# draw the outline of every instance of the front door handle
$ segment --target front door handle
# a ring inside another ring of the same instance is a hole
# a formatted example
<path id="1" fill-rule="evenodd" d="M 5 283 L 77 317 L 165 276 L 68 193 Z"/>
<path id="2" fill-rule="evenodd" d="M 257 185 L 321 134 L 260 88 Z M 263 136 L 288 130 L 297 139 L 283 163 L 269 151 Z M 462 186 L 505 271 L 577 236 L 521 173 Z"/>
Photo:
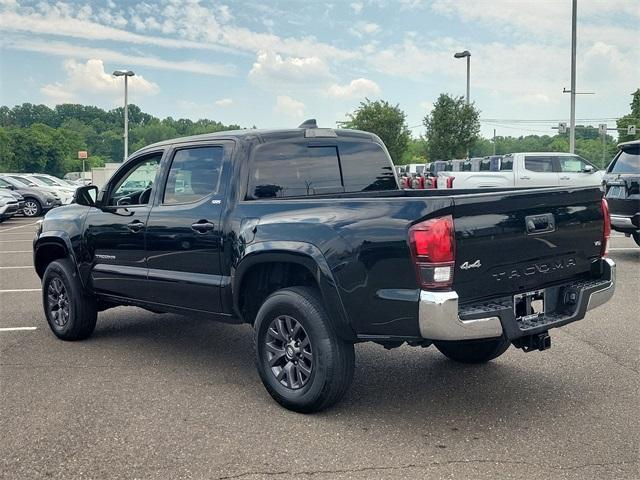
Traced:
<path id="1" fill-rule="evenodd" d="M 133 232 L 137 232 L 144 228 L 145 224 L 141 221 L 139 220 L 135 220 L 134 222 L 127 224 L 127 228 Z"/>
<path id="2" fill-rule="evenodd" d="M 560 177 L 560 180 L 570 180 L 570 177 L 564 176 L 566 177 Z"/>
<path id="3" fill-rule="evenodd" d="M 530 180 L 530 177 L 528 176 L 523 176 L 519 178 L 522 180 Z"/>
<path id="4" fill-rule="evenodd" d="M 205 234 L 205 233 L 214 229 L 214 224 L 205 220 L 206 221 L 200 221 L 191 225 L 191 229 L 201 234 Z"/>

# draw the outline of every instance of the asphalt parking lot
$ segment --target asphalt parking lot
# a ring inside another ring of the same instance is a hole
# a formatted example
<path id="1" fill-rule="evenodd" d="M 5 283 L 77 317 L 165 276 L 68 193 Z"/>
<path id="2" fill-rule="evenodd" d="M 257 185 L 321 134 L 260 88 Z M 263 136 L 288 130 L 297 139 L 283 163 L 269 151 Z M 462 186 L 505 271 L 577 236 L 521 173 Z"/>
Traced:
<path id="1" fill-rule="evenodd" d="M 433 349 L 403 347 L 391 351 L 369 344 L 356 346 L 357 364 L 353 388 L 336 408 L 310 417 L 286 411 L 271 401 L 254 370 L 250 327 L 199 322 L 170 314 L 160 315 L 133 308 L 118 308 L 100 314 L 95 335 L 85 342 L 62 343 L 51 334 L 41 311 L 39 280 L 32 267 L 31 241 L 35 227 L 33 220 L 18 218 L 0 224 L 0 477 L 5 479 L 68 478 L 256 479 L 261 478 L 331 479 L 350 478 L 512 478 L 639 479 L 640 431 L 640 330 L 639 326 L 640 250 L 631 240 L 614 233 L 610 255 L 618 264 L 618 287 L 612 302 L 591 312 L 584 320 L 552 332 L 553 346 L 549 351 L 526 354 L 513 348 L 497 360 L 481 367 L 455 365 Z"/>

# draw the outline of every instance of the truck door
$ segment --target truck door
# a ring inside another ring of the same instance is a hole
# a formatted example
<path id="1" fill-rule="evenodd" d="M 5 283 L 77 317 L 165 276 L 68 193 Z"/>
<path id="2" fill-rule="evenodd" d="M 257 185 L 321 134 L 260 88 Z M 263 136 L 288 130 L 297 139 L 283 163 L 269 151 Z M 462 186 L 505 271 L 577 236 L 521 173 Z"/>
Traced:
<path id="1" fill-rule="evenodd" d="M 92 288 L 99 293 L 134 299 L 142 299 L 146 285 L 147 269 L 145 261 L 145 228 L 155 187 L 155 181 L 163 153 L 160 151 L 129 160 L 115 175 L 100 194 L 100 208 L 92 208 L 88 214 L 85 223 L 85 242 L 92 262 L 91 275 Z"/>
<path id="2" fill-rule="evenodd" d="M 170 160 L 164 169 L 162 190 L 157 197 L 148 219 L 146 233 L 148 280 L 147 300 L 156 303 L 215 313 L 220 311 L 220 290 L 222 282 L 220 255 L 222 243 L 221 217 L 228 174 L 233 142 L 223 142 L 178 146 L 169 153 Z"/>
<path id="3" fill-rule="evenodd" d="M 578 187 L 585 186 L 600 186 L 602 180 L 603 172 L 599 171 L 585 160 L 578 156 L 573 155 L 571 156 L 557 156 L 559 176 L 559 185 L 564 186 Z"/>
<path id="4" fill-rule="evenodd" d="M 520 158 L 519 167 L 519 173 L 516 179 L 516 186 L 524 187 L 545 186 L 559 186 L 559 176 L 554 167 L 554 157 L 546 155 L 537 155 L 525 155 Z"/>

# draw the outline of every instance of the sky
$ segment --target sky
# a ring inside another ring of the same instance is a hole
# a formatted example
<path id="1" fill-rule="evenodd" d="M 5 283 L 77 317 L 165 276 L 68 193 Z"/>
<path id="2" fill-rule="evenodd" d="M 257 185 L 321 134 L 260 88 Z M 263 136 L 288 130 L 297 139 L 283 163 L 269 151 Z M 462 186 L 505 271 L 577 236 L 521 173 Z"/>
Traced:
<path id="1" fill-rule="evenodd" d="M 473 0 L 399 0 L 289 1 L 263 0 L 47 1 L 0 0 L 0 104 L 11 106 L 25 102 L 52 105 L 71 102 L 95 105 L 108 109 L 123 105 L 123 79 L 111 76 L 114 69 L 129 68 L 136 73 L 129 84 L 129 101 L 158 117 L 207 118 L 251 128 L 295 127 L 307 118 L 316 118 L 320 126 L 333 127 L 366 98 L 398 104 L 407 113 L 407 122 L 416 136 L 423 132 L 422 121 L 441 92 L 463 97 L 466 87 L 466 62 L 452 55 L 463 50 L 471 51 L 471 99 L 481 112 L 483 136 L 504 135 L 553 134 L 552 126 L 569 118 L 570 95 L 562 92 L 570 87 L 571 0 Z M 631 94 L 640 84 L 640 0 L 578 0 L 577 91 L 595 93 L 577 96 L 577 124 L 615 124 L 615 119 L 629 112 Z"/>

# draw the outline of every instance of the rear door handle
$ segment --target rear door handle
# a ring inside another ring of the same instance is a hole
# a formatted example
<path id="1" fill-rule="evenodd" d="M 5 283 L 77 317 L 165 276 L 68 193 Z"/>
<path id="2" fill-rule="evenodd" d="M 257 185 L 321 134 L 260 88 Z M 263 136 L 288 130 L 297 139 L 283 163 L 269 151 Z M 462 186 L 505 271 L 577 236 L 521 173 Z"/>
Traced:
<path id="1" fill-rule="evenodd" d="M 526 176 L 523 176 L 519 178 L 522 180 L 530 180 L 530 177 Z"/>
<path id="2" fill-rule="evenodd" d="M 566 177 L 567 176 L 563 177 L 560 177 L 560 180 L 570 180 L 570 177 Z"/>
<path id="3" fill-rule="evenodd" d="M 210 222 L 206 221 L 200 221 L 191 225 L 191 229 L 201 234 L 205 234 L 205 233 L 214 229 L 214 225 Z"/>
<path id="4" fill-rule="evenodd" d="M 145 225 L 142 221 L 138 220 L 128 224 L 127 227 L 130 231 L 135 232 L 133 233 L 140 231 Z"/>

